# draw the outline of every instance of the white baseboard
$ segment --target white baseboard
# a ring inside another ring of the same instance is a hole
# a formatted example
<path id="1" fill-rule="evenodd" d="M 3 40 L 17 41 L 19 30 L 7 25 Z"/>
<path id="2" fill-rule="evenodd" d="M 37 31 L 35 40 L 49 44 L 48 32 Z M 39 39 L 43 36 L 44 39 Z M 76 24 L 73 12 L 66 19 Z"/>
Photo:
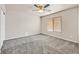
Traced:
<path id="1" fill-rule="evenodd" d="M 65 38 L 53 35 L 45 33 L 41 33 L 44 34 L 49 35 L 55 37 L 60 38 L 64 40 L 70 41 L 75 43 L 79 43 L 78 41 L 69 40 L 68 38 Z"/>
<path id="2" fill-rule="evenodd" d="M 33 34 L 25 35 L 14 37 L 12 37 L 5 40 L 7 40 L 19 38 L 23 37 L 30 36 L 38 34 L 41 34 L 39 33 L 35 33 Z"/>

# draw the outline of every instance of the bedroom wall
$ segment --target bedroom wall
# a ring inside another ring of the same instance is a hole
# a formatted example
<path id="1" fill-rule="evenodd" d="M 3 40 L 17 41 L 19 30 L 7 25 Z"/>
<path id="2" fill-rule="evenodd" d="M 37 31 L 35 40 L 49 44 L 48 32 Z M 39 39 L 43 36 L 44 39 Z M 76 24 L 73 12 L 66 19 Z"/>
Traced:
<path id="1" fill-rule="evenodd" d="M 79 4 L 78 6 L 78 43 L 79 41 Z"/>
<path id="2" fill-rule="evenodd" d="M 3 11 L 5 14 L 6 9 L 5 10 L 5 5 L 1 4 L 0 7 L 0 49 L 1 49 L 3 42 L 5 39 L 5 15 L 4 16 Z"/>
<path id="3" fill-rule="evenodd" d="M 0 50 L 1 48 L 1 8 L 0 10 Z"/>
<path id="4" fill-rule="evenodd" d="M 64 11 L 53 14 L 45 16 L 42 16 L 41 19 L 41 25 L 42 23 L 41 28 L 41 33 L 49 35 L 60 38 L 66 40 L 74 42 L 79 43 L 78 38 L 78 18 L 77 20 L 78 17 L 77 12 L 78 14 L 77 9 L 78 8 L 71 8 L 73 9 L 64 10 Z M 62 32 L 58 33 L 59 32 L 48 32 L 47 29 L 47 22 L 50 18 L 57 17 L 58 16 L 62 16 Z"/>
<path id="5" fill-rule="evenodd" d="M 40 33 L 40 17 L 35 14 L 34 13 L 28 10 L 24 10 L 23 8 L 22 11 L 21 10 L 18 11 L 18 10 L 16 10 L 16 8 L 12 10 L 11 8 L 13 8 L 11 6 L 10 7 L 6 7 L 7 10 L 7 13 L 6 13 L 6 40 L 8 40 L 8 39 L 19 38 L 19 37 L 29 36 L 29 35 L 35 35 L 35 34 L 39 34 Z M 20 7 L 20 6 L 19 6 Z M 11 7 L 11 8 L 10 7 Z M 17 9 L 18 9 L 18 8 Z M 23 10 L 24 10 L 24 11 Z"/>

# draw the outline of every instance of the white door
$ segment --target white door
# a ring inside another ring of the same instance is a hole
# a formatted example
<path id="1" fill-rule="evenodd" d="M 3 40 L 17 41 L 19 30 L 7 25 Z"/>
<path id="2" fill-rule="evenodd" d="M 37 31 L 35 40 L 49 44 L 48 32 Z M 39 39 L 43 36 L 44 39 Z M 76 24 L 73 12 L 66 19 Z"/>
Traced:
<path id="1" fill-rule="evenodd" d="M 5 16 L 2 9 L 0 7 L 0 49 L 1 49 L 3 42 L 4 39 L 5 41 Z"/>
<path id="2" fill-rule="evenodd" d="M 0 48 L 1 46 L 1 8 L 0 10 Z"/>

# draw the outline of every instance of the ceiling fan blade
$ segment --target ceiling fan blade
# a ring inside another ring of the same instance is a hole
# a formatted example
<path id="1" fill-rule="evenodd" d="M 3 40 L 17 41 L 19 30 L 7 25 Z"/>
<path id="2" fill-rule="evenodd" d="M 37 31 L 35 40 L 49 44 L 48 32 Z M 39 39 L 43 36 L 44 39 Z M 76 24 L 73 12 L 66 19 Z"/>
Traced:
<path id="1" fill-rule="evenodd" d="M 34 5 L 35 7 L 39 7 L 35 4 Z"/>
<path id="2" fill-rule="evenodd" d="M 51 5 L 47 4 L 43 7 L 45 8 Z"/>

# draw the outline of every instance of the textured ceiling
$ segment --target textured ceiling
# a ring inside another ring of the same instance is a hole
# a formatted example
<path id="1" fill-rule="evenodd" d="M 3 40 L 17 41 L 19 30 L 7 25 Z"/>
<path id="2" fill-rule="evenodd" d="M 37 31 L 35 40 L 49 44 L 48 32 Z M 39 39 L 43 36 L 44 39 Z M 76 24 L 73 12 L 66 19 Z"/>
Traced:
<path id="1" fill-rule="evenodd" d="M 39 13 L 31 10 L 35 10 L 36 7 L 32 5 L 34 4 L 10 4 L 8 5 L 4 5 L 6 6 L 6 10 L 9 11 L 16 12 L 14 11 L 19 12 L 25 12 L 29 11 L 34 13 L 39 16 L 43 16 L 46 15 L 60 11 L 66 9 L 71 8 L 77 6 L 76 4 L 50 4 L 49 8 L 48 6 L 47 9 L 52 11 L 48 12 L 46 11 L 42 13 Z"/>

